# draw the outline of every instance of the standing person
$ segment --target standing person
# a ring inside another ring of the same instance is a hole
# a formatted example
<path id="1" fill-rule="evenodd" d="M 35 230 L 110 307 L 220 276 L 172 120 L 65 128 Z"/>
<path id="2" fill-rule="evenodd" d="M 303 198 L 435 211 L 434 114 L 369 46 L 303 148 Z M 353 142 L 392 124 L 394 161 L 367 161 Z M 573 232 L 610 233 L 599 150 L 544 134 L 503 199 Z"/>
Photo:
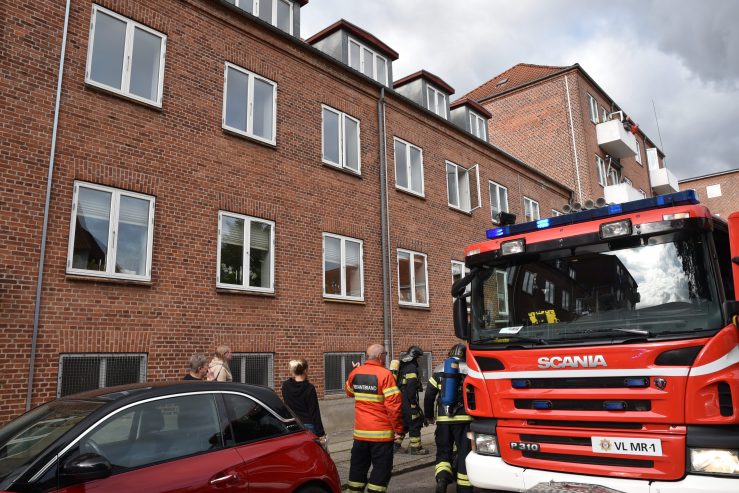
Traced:
<path id="1" fill-rule="evenodd" d="M 383 366 L 387 353 L 382 345 L 374 344 L 369 346 L 366 352 L 366 363 L 353 369 L 348 378 L 345 387 L 346 393 L 355 400 L 354 430 L 348 483 L 350 491 L 363 492 L 366 486 L 368 492 L 382 493 L 387 491 L 393 465 L 393 440 L 404 433 L 401 411 L 401 396 L 392 373 Z M 372 469 L 368 480 L 367 475 L 371 465 Z"/>
<path id="2" fill-rule="evenodd" d="M 453 462 L 454 448 L 456 444 L 456 492 L 461 493 L 472 493 L 472 487 L 467 475 L 465 460 L 471 448 L 470 441 L 467 437 L 472 417 L 466 414 L 463 398 L 463 382 L 468 372 L 466 361 L 466 346 L 460 343 L 452 347 L 446 362 L 436 368 L 429 382 L 424 400 L 424 409 L 429 422 L 436 421 L 435 440 L 437 450 L 435 471 L 436 485 L 436 493 L 445 493 L 448 485 L 454 481 Z M 446 374 L 445 366 L 452 372 Z"/>
<path id="3" fill-rule="evenodd" d="M 232 382 L 233 378 L 229 367 L 229 363 L 232 357 L 231 349 L 227 345 L 222 345 L 217 347 L 213 357 L 209 365 L 209 378 L 207 379 L 220 382 Z"/>
<path id="4" fill-rule="evenodd" d="M 408 432 L 410 442 L 409 453 L 413 455 L 426 455 L 430 452 L 422 447 L 421 440 L 421 432 L 424 422 L 424 418 L 419 399 L 419 394 L 422 390 L 418 360 L 423 355 L 423 351 L 419 346 L 413 345 L 402 358 L 397 378 L 402 397 L 402 412 L 404 425 Z M 401 451 L 402 438 L 395 441 L 394 451 Z"/>
<path id="5" fill-rule="evenodd" d="M 312 432 L 325 441 L 325 432 L 323 427 L 316 389 L 313 384 L 308 381 L 308 362 L 304 359 L 291 360 L 288 365 L 292 377 L 284 381 L 281 388 L 284 401 L 287 405 L 300 419 L 308 430 Z"/>
<path id="6" fill-rule="evenodd" d="M 196 353 L 191 356 L 189 364 L 189 371 L 182 380 L 204 380 L 209 370 L 208 358 L 203 353 Z"/>

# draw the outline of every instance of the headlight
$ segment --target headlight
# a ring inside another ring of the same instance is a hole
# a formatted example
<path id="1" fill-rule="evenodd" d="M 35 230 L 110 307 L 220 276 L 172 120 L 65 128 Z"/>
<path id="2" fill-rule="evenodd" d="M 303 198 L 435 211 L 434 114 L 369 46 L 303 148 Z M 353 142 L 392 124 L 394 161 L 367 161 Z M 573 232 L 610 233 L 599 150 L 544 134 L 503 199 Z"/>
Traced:
<path id="1" fill-rule="evenodd" d="M 525 251 L 525 243 L 524 239 L 518 239 L 501 243 L 500 248 L 501 255 L 509 255 L 521 253 Z"/>
<path id="2" fill-rule="evenodd" d="M 497 439 L 494 435 L 471 433 L 472 449 L 479 454 L 496 456 L 500 456 L 498 449 Z"/>
<path id="3" fill-rule="evenodd" d="M 731 474 L 739 476 L 739 451 L 733 450 L 711 449 L 689 449 L 690 455 L 690 467 L 691 471 L 701 473 L 727 474 Z"/>

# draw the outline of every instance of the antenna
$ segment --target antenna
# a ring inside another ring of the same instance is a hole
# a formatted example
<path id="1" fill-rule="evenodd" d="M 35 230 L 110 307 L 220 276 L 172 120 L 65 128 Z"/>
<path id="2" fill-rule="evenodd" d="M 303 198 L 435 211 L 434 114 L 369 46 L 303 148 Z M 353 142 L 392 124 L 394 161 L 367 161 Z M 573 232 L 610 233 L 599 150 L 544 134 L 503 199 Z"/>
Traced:
<path id="1" fill-rule="evenodd" d="M 652 100 L 653 110 L 656 123 L 660 142 L 660 147 L 665 154 L 666 154 L 662 139 L 659 123 L 656 110 L 656 108 L 653 98 Z"/>

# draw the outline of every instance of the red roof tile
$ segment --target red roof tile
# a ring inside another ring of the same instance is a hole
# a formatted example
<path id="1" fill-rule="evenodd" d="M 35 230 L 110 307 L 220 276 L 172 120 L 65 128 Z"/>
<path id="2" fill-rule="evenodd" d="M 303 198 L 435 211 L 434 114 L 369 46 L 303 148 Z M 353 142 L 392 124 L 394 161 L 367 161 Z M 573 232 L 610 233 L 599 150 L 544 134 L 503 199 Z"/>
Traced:
<path id="1" fill-rule="evenodd" d="M 571 68 L 575 66 L 547 66 L 521 63 L 512 67 L 474 89 L 462 97 L 477 101 L 481 101 L 521 86 Z"/>
<path id="2" fill-rule="evenodd" d="M 358 38 L 386 55 L 393 60 L 397 60 L 399 56 L 397 52 L 370 33 L 343 19 L 340 20 L 331 25 L 307 39 L 306 42 L 311 45 L 321 40 L 339 30 L 345 30 L 351 33 Z"/>
<path id="3" fill-rule="evenodd" d="M 393 82 L 393 88 L 397 89 L 399 87 L 419 78 L 424 78 L 431 82 L 431 83 L 444 91 L 450 95 L 456 91 L 439 77 L 425 70 L 421 70 L 417 72 L 409 75 Z"/>

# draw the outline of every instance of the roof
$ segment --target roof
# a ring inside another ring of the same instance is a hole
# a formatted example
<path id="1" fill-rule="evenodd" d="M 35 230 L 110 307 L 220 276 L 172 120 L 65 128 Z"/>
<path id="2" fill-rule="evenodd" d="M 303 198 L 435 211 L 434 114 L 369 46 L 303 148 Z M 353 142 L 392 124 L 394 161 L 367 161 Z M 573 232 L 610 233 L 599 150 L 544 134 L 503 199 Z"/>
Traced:
<path id="1" fill-rule="evenodd" d="M 454 109 L 461 106 L 468 106 L 478 113 L 487 118 L 492 118 L 492 113 L 475 101 L 471 99 L 467 98 L 461 98 L 456 100 L 450 105 L 450 109 Z"/>
<path id="2" fill-rule="evenodd" d="M 719 172 L 708 174 L 690 178 L 687 178 L 682 180 L 678 180 L 678 183 L 684 183 L 692 181 L 719 176 L 726 175 L 734 173 L 739 173 L 739 168 L 736 169 Z"/>
<path id="3" fill-rule="evenodd" d="M 392 60 L 397 60 L 399 56 L 397 52 L 381 41 L 377 37 L 353 24 L 343 19 L 341 19 L 305 40 L 311 45 L 319 41 L 340 30 L 345 30 L 389 57 Z"/>
<path id="4" fill-rule="evenodd" d="M 425 70 L 421 70 L 393 82 L 393 88 L 396 89 L 399 87 L 411 82 L 417 79 L 422 78 L 426 79 L 431 82 L 436 86 L 444 91 L 449 95 L 454 94 L 455 90 L 439 77 Z"/>
<path id="5" fill-rule="evenodd" d="M 574 68 L 577 65 L 567 66 L 549 66 L 521 63 L 519 63 L 484 83 L 471 91 L 462 97 L 479 101 L 486 99 L 558 73 Z"/>

